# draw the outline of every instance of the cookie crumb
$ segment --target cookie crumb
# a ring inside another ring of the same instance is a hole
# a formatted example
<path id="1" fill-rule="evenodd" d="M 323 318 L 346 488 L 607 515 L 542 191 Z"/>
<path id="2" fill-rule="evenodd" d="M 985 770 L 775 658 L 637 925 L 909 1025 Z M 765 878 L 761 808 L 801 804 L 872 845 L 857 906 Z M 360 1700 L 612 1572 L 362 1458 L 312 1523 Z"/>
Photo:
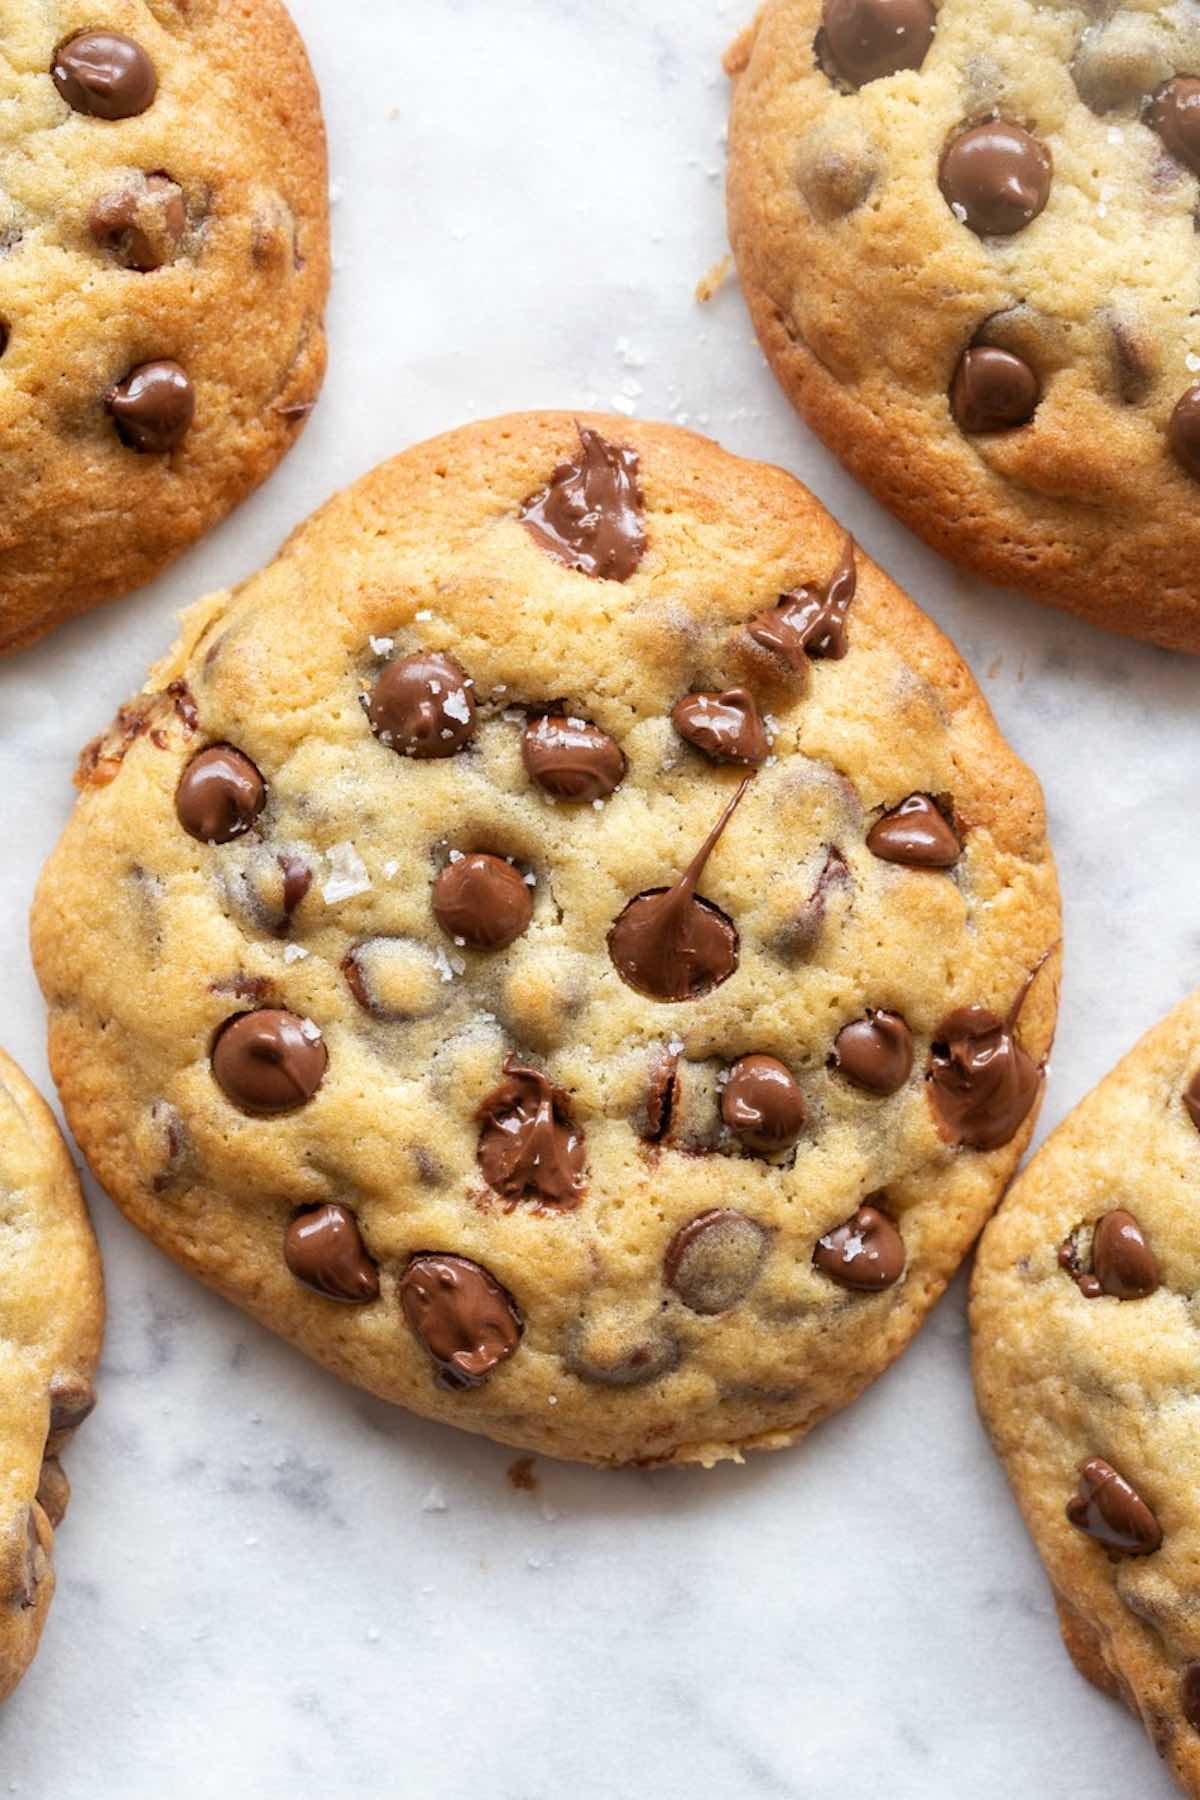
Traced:
<path id="1" fill-rule="evenodd" d="M 708 304 L 728 281 L 733 268 L 733 259 L 731 254 L 727 253 L 698 281 L 695 291 L 695 298 L 701 304 Z"/>

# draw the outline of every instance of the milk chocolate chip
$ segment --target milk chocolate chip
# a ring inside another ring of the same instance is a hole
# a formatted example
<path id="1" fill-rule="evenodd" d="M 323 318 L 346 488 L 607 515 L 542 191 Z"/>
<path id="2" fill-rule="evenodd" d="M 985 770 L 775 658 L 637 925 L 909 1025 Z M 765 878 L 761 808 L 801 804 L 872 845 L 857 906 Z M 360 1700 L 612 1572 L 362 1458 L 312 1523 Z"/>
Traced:
<path id="1" fill-rule="evenodd" d="M 569 1096 L 542 1073 L 522 1065 L 511 1055 L 505 1063 L 506 1080 L 484 1101 L 479 1114 L 482 1127 L 477 1152 L 480 1166 L 488 1185 L 513 1202 L 528 1197 L 559 1206 L 574 1206 L 582 1193 L 585 1156 L 584 1138 L 571 1117 Z"/>
<path id="2" fill-rule="evenodd" d="M 176 814 L 183 829 L 194 839 L 207 844 L 226 844 L 250 830 L 266 804 L 266 784 L 254 763 L 240 751 L 227 744 L 218 744 L 201 752 L 188 763 L 176 791 Z"/>
<path id="3" fill-rule="evenodd" d="M 953 828 L 933 800 L 924 794 L 913 794 L 878 820 L 867 836 L 867 847 L 879 859 L 908 866 L 944 870 L 956 865 L 963 848 Z"/>
<path id="4" fill-rule="evenodd" d="M 813 1258 L 816 1268 L 842 1286 L 858 1291 L 880 1292 L 894 1285 L 904 1272 L 906 1258 L 902 1237 L 890 1218 L 872 1204 L 863 1204 L 849 1220 L 819 1240 Z"/>
<path id="5" fill-rule="evenodd" d="M 1183 1095 L 1184 1105 L 1194 1125 L 1200 1131 L 1200 1069 L 1198 1069 L 1191 1079 Z"/>
<path id="6" fill-rule="evenodd" d="M 449 936 L 479 950 L 496 950 L 508 947 L 526 931 L 532 919 L 532 892 L 520 872 L 503 858 L 485 853 L 453 856 L 434 882 L 432 904 L 437 921 Z"/>
<path id="7" fill-rule="evenodd" d="M 309 1102 L 321 1084 L 328 1062 L 327 1050 L 316 1027 L 287 1010 L 266 1008 L 234 1016 L 222 1027 L 214 1043 L 211 1060 L 214 1078 L 233 1104 L 248 1114 L 267 1117 L 289 1112 Z"/>
<path id="8" fill-rule="evenodd" d="M 1176 459 L 1189 475 L 1200 480 L 1200 384 L 1195 384 L 1186 391 L 1175 406 L 1169 425 L 1169 440 Z"/>
<path id="9" fill-rule="evenodd" d="M 974 346 L 965 352 L 958 366 L 951 389 L 950 406 L 955 420 L 964 433 L 971 435 L 990 434 L 1022 427 L 1032 420 L 1041 400 L 1041 387 L 1036 373 L 1024 359 L 1013 352 L 990 346 Z"/>
<path id="10" fill-rule="evenodd" d="M 155 271 L 174 260 L 188 224 L 182 189 L 165 173 L 153 173 L 136 182 L 100 196 L 92 206 L 87 222 L 94 241 L 124 268 L 141 274 Z"/>
<path id="11" fill-rule="evenodd" d="M 721 1097 L 721 1112 L 724 1122 L 749 1149 L 768 1155 L 785 1150 L 796 1142 L 806 1123 L 807 1114 L 803 1097 L 792 1073 L 782 1061 L 763 1053 L 741 1057 L 733 1066 Z"/>
<path id="12" fill-rule="evenodd" d="M 626 758 L 614 739 L 598 726 L 576 718 L 544 714 L 527 724 L 522 741 L 523 763 L 532 780 L 558 800 L 594 802 L 609 797 L 623 779 L 627 768 Z"/>
<path id="13" fill-rule="evenodd" d="M 167 454 L 182 444 L 194 420 L 195 394 L 190 378 L 179 364 L 170 360 L 158 360 L 137 366 L 106 395 L 106 406 L 114 421 L 119 437 L 126 446 L 142 454 Z"/>
<path id="14" fill-rule="evenodd" d="M 794 671 L 803 669 L 808 658 L 839 660 L 847 654 L 847 615 L 858 588 L 854 540 L 847 536 L 841 561 L 825 590 L 800 587 L 782 596 L 776 607 L 758 614 L 749 622 L 748 631 L 756 643 L 780 656 Z"/>
<path id="15" fill-rule="evenodd" d="M 912 1034 L 901 1015 L 887 1010 L 868 1010 L 865 1016 L 844 1026 L 836 1038 L 833 1059 L 835 1068 L 855 1086 L 881 1096 L 892 1095 L 905 1085 L 911 1073 L 914 1058 Z"/>
<path id="16" fill-rule="evenodd" d="M 957 1146 L 989 1152 L 1011 1141 L 1033 1108 L 1041 1089 L 1042 1073 L 1015 1036 L 1016 1010 L 1005 1021 L 983 1006 L 970 1006 L 953 1011 L 940 1025 L 932 1051 L 927 1087 L 932 1108 L 942 1136 Z"/>
<path id="17" fill-rule="evenodd" d="M 578 1321 L 568 1335 L 563 1356 L 565 1368 L 581 1379 L 604 1387 L 628 1388 L 646 1385 L 675 1370 L 680 1360 L 681 1350 L 675 1335 L 657 1318 L 644 1323 L 618 1315 Z"/>
<path id="18" fill-rule="evenodd" d="M 284 1255 L 288 1269 L 303 1284 L 329 1299 L 356 1304 L 371 1302 L 379 1296 L 379 1280 L 376 1266 L 367 1254 L 356 1219 L 345 1206 L 330 1203 L 301 1213 L 291 1223 L 285 1236 Z"/>
<path id="19" fill-rule="evenodd" d="M 1169 81 L 1157 90 L 1146 115 L 1147 123 L 1158 133 L 1173 156 L 1191 170 L 1200 173 L 1200 78 L 1180 76 Z"/>
<path id="20" fill-rule="evenodd" d="M 1031 223 L 1043 211 L 1048 199 L 1052 180 L 1052 160 L 1045 146 L 1021 126 L 1005 119 L 993 119 L 963 130 L 949 142 L 942 157 L 938 179 L 944 196 L 956 217 L 978 236 L 1012 236 Z"/>
<path id="21" fill-rule="evenodd" d="M 525 527 L 542 550 L 565 565 L 594 578 L 625 581 L 636 571 L 647 549 L 642 497 L 638 481 L 639 458 L 633 450 L 613 446 L 594 430 L 580 426 L 581 453 L 578 459 L 561 464 L 553 473 L 549 486 L 526 501 L 520 516 Z"/>
<path id="22" fill-rule="evenodd" d="M 859 87 L 902 70 L 920 68 L 932 42 L 937 16 L 929 0 L 825 0 L 822 15 L 823 44 L 837 72 L 852 86 Z"/>
<path id="23" fill-rule="evenodd" d="M 437 1365 L 439 1386 L 461 1391 L 480 1385 L 487 1375 L 517 1350 L 522 1332 L 522 1321 L 514 1300 L 486 1270 L 466 1258 L 451 1254 L 427 1253 L 414 1256 L 399 1283 L 401 1305 L 410 1328 Z"/>
<path id="24" fill-rule="evenodd" d="M 1123 1300 L 1142 1299 L 1156 1291 L 1161 1282 L 1157 1261 L 1136 1218 L 1126 1209 L 1117 1209 L 1103 1216 L 1096 1224 L 1093 1238 L 1092 1267 L 1104 1294 Z"/>
<path id="25" fill-rule="evenodd" d="M 144 113 L 155 100 L 158 85 L 155 66 L 143 47 L 124 35 L 104 30 L 89 30 L 73 36 L 57 49 L 50 73 L 61 96 L 75 112 L 108 121 L 122 120 Z"/>
<path id="26" fill-rule="evenodd" d="M 390 663 L 380 676 L 365 706 L 370 724 L 381 743 L 401 754 L 418 759 L 436 759 L 454 756 L 475 734 L 475 704 L 468 678 L 454 658 L 435 652 L 413 654 Z"/>
<path id="27" fill-rule="evenodd" d="M 766 1253 L 768 1238 L 762 1227 L 737 1210 L 716 1208 L 691 1220 L 676 1233 L 668 1248 L 664 1262 L 664 1280 L 690 1310 L 707 1317 L 726 1312 L 741 1301 L 756 1280 Z"/>
<path id="28" fill-rule="evenodd" d="M 752 695 L 747 690 L 738 688 L 718 693 L 695 693 L 684 696 L 673 707 L 672 720 L 678 734 L 715 762 L 759 765 L 766 761 L 770 750 L 768 736 Z"/>
<path id="29" fill-rule="evenodd" d="M 1127 1481 L 1103 1459 L 1091 1458 L 1081 1468 L 1079 1492 L 1068 1504 L 1066 1511 L 1070 1523 L 1111 1550 L 1132 1555 L 1150 1555 L 1162 1545 L 1162 1532 L 1153 1513 Z"/>

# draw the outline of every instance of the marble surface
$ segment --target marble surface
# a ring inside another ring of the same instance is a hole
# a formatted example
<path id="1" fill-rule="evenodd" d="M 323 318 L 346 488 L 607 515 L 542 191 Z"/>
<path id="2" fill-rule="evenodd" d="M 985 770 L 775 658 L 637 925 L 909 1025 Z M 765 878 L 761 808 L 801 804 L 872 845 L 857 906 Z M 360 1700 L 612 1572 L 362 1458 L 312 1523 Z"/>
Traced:
<path id="1" fill-rule="evenodd" d="M 100 1408 L 71 1452 L 75 1499 L 59 1542 L 59 1592 L 38 1663 L 0 1719 L 0 1792 L 41 1800 L 424 1794 L 434 1800 L 778 1795 L 791 1800 L 997 1800 L 1099 1790 L 1151 1799 L 1173 1791 L 1133 1721 L 1078 1680 L 1060 1647 L 1046 1587 L 972 1409 L 961 1278 L 902 1363 L 860 1403 L 795 1452 L 713 1472 L 608 1475 L 539 1462 L 534 1493 L 509 1485 L 510 1453 L 406 1417 L 344 1389 L 177 1273 L 93 1193 L 112 1303 Z M 330 384 L 311 426 L 274 482 L 156 586 L 0 668 L 0 1037 L 44 1084 L 43 1012 L 27 959 L 25 917 L 36 874 L 70 807 L 72 758 L 168 643 L 179 606 L 254 569 L 326 494 L 409 442 L 472 417 L 519 407 L 607 405 L 686 421 L 799 472 L 961 645 L 1010 738 L 1044 779 L 1067 898 L 1065 1007 L 1044 1126 L 1052 1125 L 1200 975 L 1194 782 L 1200 754 L 1200 666 L 1102 635 L 955 574 L 873 505 L 791 416 L 757 353 L 735 282 L 701 309 L 692 289 L 723 251 L 723 50 L 753 0 L 292 0 L 324 87 L 332 147 L 337 252 Z"/>

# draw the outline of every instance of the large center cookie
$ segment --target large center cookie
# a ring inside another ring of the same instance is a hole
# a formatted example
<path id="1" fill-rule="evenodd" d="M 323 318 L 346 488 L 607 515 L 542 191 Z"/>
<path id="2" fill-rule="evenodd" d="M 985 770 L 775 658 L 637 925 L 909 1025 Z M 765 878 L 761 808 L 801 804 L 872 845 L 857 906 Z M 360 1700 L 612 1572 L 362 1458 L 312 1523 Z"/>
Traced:
<path id="1" fill-rule="evenodd" d="M 1195 312 L 1200 283 L 1200 8 L 1165 0 L 771 0 L 727 60 L 738 81 L 732 124 L 729 192 L 732 241 L 757 331 L 783 385 L 810 423 L 874 493 L 946 555 L 1117 630 L 1200 652 L 1200 343 Z"/>
<path id="2" fill-rule="evenodd" d="M 324 1362 L 387 1398 L 530 1449 L 598 1461 L 711 1459 L 795 1438 L 877 1375 L 916 1329 L 993 1205 L 1030 1131 L 1055 1015 L 1057 892 L 1037 784 L 1008 750 L 955 651 L 795 481 L 674 429 L 554 415 L 504 419 L 415 448 L 331 502 L 260 576 L 193 609 L 178 648 L 84 760 L 79 808 L 43 878 L 34 916 L 35 953 L 51 1013 L 52 1062 L 76 1136 L 116 1201 L 172 1255 Z"/>
<path id="3" fill-rule="evenodd" d="M 326 361 L 322 314 L 329 274 L 324 136 L 319 101 L 302 44 L 278 0 L 107 0 L 100 11 L 81 0 L 4 7 L 0 30 L 0 453 L 4 500 L 0 532 L 0 653 L 30 641 L 59 620 L 147 581 L 263 479 L 294 441 L 315 401 Z"/>
<path id="4" fill-rule="evenodd" d="M 54 1590 L 52 1555 L 55 1533 L 67 1508 L 70 1488 L 58 1455 L 95 1403 L 92 1385 L 104 1316 L 99 1261 L 74 1167 L 50 1111 L 11 1060 L 0 1051 L 0 1701 L 13 1689 L 34 1656 Z"/>

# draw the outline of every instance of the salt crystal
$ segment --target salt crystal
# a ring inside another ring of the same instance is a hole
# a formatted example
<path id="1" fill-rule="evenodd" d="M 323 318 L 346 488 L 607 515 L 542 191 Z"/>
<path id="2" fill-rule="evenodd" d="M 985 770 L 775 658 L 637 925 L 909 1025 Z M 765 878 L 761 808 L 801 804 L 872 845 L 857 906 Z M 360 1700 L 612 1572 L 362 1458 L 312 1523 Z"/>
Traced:
<path id="1" fill-rule="evenodd" d="M 960 202 L 955 201 L 951 203 L 951 210 L 956 219 L 960 222 L 966 224 L 969 215 L 966 207 Z"/>
<path id="2" fill-rule="evenodd" d="M 440 1484 L 434 1483 L 428 1491 L 422 1503 L 422 1511 L 426 1513 L 439 1513 L 448 1511 L 448 1505 Z"/>
<path id="3" fill-rule="evenodd" d="M 526 885 L 532 888 L 536 886 L 536 876 L 532 872 L 526 873 L 523 878 Z"/>
<path id="4" fill-rule="evenodd" d="M 283 949 L 283 959 L 285 963 L 291 964 L 308 957 L 309 951 L 296 943 L 288 943 Z"/>
<path id="5" fill-rule="evenodd" d="M 471 717 L 470 707 L 467 694 L 463 690 L 459 689 L 450 694 L 445 701 L 443 709 L 447 716 L 463 724 L 469 724 Z"/>
<path id="6" fill-rule="evenodd" d="M 455 849 L 449 851 L 448 859 L 450 863 L 456 863 L 463 859 L 463 853 Z"/>
<path id="7" fill-rule="evenodd" d="M 369 890 L 372 885 L 367 869 L 351 841 L 345 841 L 332 847 L 327 855 L 330 874 L 321 891 L 327 905 L 336 905 Z"/>
<path id="8" fill-rule="evenodd" d="M 383 874 L 389 879 L 393 878 L 399 870 L 399 864 L 398 860 L 393 858 L 388 860 L 383 867 Z"/>
<path id="9" fill-rule="evenodd" d="M 304 1017 L 300 1023 L 300 1030 L 303 1037 L 310 1043 L 316 1043 L 321 1041 L 322 1033 L 320 1029 L 311 1018 Z"/>
<path id="10" fill-rule="evenodd" d="M 370 646 L 374 654 L 381 657 L 389 655 L 394 648 L 394 639 L 386 636 L 376 636 L 372 635 L 369 639 Z"/>
<path id="11" fill-rule="evenodd" d="M 440 945 L 434 953 L 434 961 L 443 982 L 448 983 L 453 980 L 453 972 L 445 951 Z"/>
<path id="12" fill-rule="evenodd" d="M 624 395 L 612 395 L 611 402 L 612 409 L 628 417 L 632 417 L 636 411 L 635 401 Z"/>
<path id="13" fill-rule="evenodd" d="M 1189 352 L 1186 356 L 1185 360 L 1188 370 L 1194 373 L 1200 371 L 1200 356 L 1193 352 Z"/>

